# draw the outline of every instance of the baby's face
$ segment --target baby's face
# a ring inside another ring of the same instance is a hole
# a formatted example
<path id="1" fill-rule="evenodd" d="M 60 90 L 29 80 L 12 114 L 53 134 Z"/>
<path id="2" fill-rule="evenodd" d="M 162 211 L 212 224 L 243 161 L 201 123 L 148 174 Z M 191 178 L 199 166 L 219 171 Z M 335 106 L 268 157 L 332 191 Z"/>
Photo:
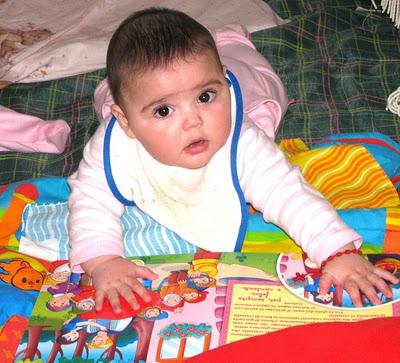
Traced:
<path id="1" fill-rule="evenodd" d="M 166 68 L 165 67 L 147 71 L 134 80 L 123 93 L 125 113 L 116 104 L 112 108 L 113 112 L 127 135 L 138 140 L 155 159 L 164 164 L 193 169 L 201 168 L 206 165 L 220 148 L 225 144 L 231 128 L 230 95 L 228 85 L 221 67 L 211 52 L 190 56 L 186 60 L 178 59 Z"/>

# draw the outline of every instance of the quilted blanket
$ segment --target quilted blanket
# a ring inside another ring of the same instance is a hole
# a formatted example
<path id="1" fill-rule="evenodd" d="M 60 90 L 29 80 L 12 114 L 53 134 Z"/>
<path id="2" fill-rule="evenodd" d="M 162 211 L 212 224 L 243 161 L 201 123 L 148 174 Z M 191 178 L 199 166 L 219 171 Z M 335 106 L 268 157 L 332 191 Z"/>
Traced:
<path id="1" fill-rule="evenodd" d="M 371 6 L 370 1 L 345 0 L 327 1 L 308 0 L 300 2 L 293 0 L 287 1 L 269 0 L 268 4 L 284 19 L 290 19 L 291 23 L 253 33 L 252 40 L 258 49 L 269 61 L 283 81 L 289 97 L 296 102 L 291 104 L 278 132 L 278 140 L 299 137 L 308 144 L 314 144 L 327 135 L 353 132 L 378 131 L 399 142 L 400 118 L 386 110 L 386 99 L 399 85 L 400 73 L 399 36 L 389 18 L 379 12 L 365 11 Z M 101 69 L 90 73 L 50 81 L 27 84 L 14 84 L 0 91 L 0 104 L 19 112 L 36 116 L 44 120 L 63 119 L 70 125 L 71 133 L 64 152 L 58 155 L 46 154 L 0 153 L 0 185 L 25 179 L 49 176 L 67 176 L 75 171 L 82 156 L 82 150 L 89 137 L 93 134 L 98 124 L 92 105 L 94 89 L 105 76 L 105 70 Z"/>

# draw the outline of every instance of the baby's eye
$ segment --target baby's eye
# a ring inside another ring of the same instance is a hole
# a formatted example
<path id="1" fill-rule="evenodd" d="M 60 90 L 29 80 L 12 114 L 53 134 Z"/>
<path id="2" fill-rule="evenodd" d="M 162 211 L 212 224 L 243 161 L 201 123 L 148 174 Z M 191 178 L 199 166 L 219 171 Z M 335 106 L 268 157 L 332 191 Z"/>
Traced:
<path id="1" fill-rule="evenodd" d="M 198 101 L 201 103 L 207 103 L 211 102 L 214 98 L 215 96 L 215 92 L 213 91 L 206 91 L 199 95 Z"/>
<path id="2" fill-rule="evenodd" d="M 154 111 L 154 115 L 157 117 L 162 118 L 166 117 L 172 112 L 172 108 L 164 105 L 159 107 Z"/>

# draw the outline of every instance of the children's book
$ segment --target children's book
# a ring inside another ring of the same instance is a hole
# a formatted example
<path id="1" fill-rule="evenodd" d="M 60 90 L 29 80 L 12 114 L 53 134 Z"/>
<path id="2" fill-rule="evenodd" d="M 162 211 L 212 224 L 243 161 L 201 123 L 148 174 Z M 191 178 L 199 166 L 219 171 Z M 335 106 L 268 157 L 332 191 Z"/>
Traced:
<path id="1" fill-rule="evenodd" d="M 400 286 L 393 286 L 394 298 L 389 301 L 382 296 L 382 306 L 373 306 L 364 298 L 364 308 L 354 308 L 345 293 L 339 294 L 333 285 L 326 297 L 318 294 L 319 271 L 302 255 L 289 254 L 235 253 L 218 253 L 201 252 L 194 254 L 143 257 L 132 259 L 132 263 L 148 267 L 158 274 L 158 280 L 142 282 L 152 295 L 149 303 L 138 298 L 140 307 L 134 310 L 121 298 L 122 313 L 116 315 L 107 301 L 101 311 L 94 310 L 94 291 L 87 276 L 70 272 L 67 260 L 49 266 L 35 303 L 15 354 L 14 362 L 173 362 L 183 362 L 188 358 L 227 343 L 291 326 L 313 322 L 332 321 L 348 321 L 398 315 Z M 400 255 L 367 255 L 371 262 L 396 274 L 400 265 Z"/>

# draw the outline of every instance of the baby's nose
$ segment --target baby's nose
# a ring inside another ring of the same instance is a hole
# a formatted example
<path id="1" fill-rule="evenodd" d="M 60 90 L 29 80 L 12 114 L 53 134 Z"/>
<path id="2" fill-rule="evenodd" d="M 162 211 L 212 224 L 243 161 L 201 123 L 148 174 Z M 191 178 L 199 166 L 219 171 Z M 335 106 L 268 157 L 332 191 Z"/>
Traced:
<path id="1" fill-rule="evenodd" d="M 201 115 L 197 113 L 193 112 L 190 112 L 185 118 L 184 125 L 184 129 L 189 129 L 194 127 L 198 127 L 202 125 L 203 121 Z"/>

